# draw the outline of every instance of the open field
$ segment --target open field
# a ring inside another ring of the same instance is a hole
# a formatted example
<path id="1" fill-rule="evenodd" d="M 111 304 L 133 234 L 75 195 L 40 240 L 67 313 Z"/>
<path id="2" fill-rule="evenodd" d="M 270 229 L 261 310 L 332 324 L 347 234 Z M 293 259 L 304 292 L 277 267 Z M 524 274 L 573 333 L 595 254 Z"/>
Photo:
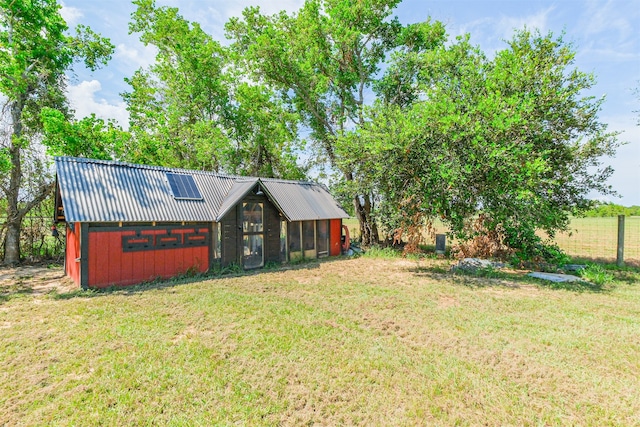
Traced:
<path id="1" fill-rule="evenodd" d="M 13 425 L 467 425 L 640 425 L 640 275 L 637 270 L 615 271 L 616 281 L 606 288 L 584 285 L 548 286 L 514 271 L 483 278 L 448 274 L 449 261 L 364 257 L 308 263 L 281 270 L 210 280 L 151 285 L 111 292 L 31 293 L 25 278 L 18 287 L 5 283 L 0 291 L 0 424 Z"/>
<path id="2" fill-rule="evenodd" d="M 562 249 L 569 255 L 574 257 L 600 259 L 615 263 L 617 248 L 617 232 L 618 218 L 574 218 L 571 223 L 572 233 L 563 233 L 556 236 L 555 240 Z M 633 265 L 640 266 L 640 217 L 625 217 L 625 237 L 624 258 L 626 262 Z"/>
<path id="3" fill-rule="evenodd" d="M 571 232 L 558 234 L 554 240 L 569 256 L 581 259 L 589 259 L 608 262 L 615 262 L 617 254 L 617 216 L 608 218 L 574 218 L 570 225 Z M 625 247 L 624 258 L 626 263 L 636 266 L 640 266 L 640 217 L 625 217 Z M 359 234 L 357 219 L 348 219 L 343 222 L 348 226 L 352 236 Z M 441 224 L 436 224 L 437 233 L 446 233 L 447 229 Z M 427 244 L 435 244 L 427 239 Z"/>

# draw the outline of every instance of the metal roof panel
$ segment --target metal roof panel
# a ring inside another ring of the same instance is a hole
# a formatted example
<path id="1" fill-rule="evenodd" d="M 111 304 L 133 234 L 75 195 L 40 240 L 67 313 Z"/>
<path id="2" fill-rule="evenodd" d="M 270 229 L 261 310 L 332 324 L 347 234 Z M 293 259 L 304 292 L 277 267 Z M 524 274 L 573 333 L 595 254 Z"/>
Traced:
<path id="1" fill-rule="evenodd" d="M 211 172 L 186 170 L 71 157 L 56 157 L 55 162 L 60 192 L 67 221 L 72 222 L 183 222 L 216 221 L 243 198 L 257 182 L 262 182 L 267 194 L 289 220 L 304 220 L 342 218 L 348 217 L 324 187 L 314 183 L 222 175 Z M 178 200 L 174 197 L 165 173 L 185 173 L 192 176 L 202 196 L 203 200 Z"/>

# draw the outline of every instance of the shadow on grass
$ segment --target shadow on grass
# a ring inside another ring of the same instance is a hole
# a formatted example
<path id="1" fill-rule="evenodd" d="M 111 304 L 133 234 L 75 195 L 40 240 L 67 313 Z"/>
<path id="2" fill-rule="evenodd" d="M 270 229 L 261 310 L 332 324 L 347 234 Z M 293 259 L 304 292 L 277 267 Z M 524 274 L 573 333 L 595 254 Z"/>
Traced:
<path id="1" fill-rule="evenodd" d="M 640 284 L 640 273 L 636 267 L 632 270 L 615 270 L 609 271 L 614 275 L 614 280 L 625 283 L 631 285 L 635 285 Z"/>
<path id="2" fill-rule="evenodd" d="M 572 256 L 572 262 L 578 264 L 586 264 L 593 263 L 603 265 L 605 268 L 610 269 L 626 270 L 640 272 L 640 262 L 637 258 L 625 259 L 623 267 L 618 267 L 615 261 L 615 257 L 611 258 L 601 257 L 592 257 Z"/>
<path id="3" fill-rule="evenodd" d="M 566 282 L 553 282 L 528 276 L 526 272 L 519 272 L 505 271 L 488 268 L 486 269 L 479 269 L 473 272 L 463 270 L 451 271 L 439 266 L 432 267 L 424 267 L 408 269 L 414 274 L 434 279 L 447 279 L 451 280 L 456 284 L 471 288 L 477 288 L 500 287 L 516 289 L 524 285 L 535 286 L 546 289 L 561 290 L 576 292 L 606 293 L 612 290 L 612 286 L 599 285 L 584 281 Z"/>
<path id="4" fill-rule="evenodd" d="M 20 282 L 18 282 L 10 286 L 4 286 L 0 288 L 0 303 L 6 302 L 13 298 L 33 294 L 34 292 L 30 285 Z"/>
<path id="5" fill-rule="evenodd" d="M 227 268 L 217 269 L 203 273 L 187 273 L 168 279 L 163 279 L 159 278 L 155 280 L 133 285 L 123 286 L 112 286 L 101 288 L 79 289 L 69 292 L 60 293 L 54 292 L 47 294 L 52 298 L 56 300 L 66 300 L 76 298 L 92 298 L 102 296 L 118 294 L 119 295 L 134 295 L 143 292 L 154 290 L 170 288 L 190 284 L 213 280 L 243 277 L 249 277 L 261 274 L 267 274 L 281 271 L 294 270 L 317 269 L 322 262 L 327 262 L 322 258 L 321 260 L 311 260 L 297 261 L 291 264 L 286 264 L 266 263 L 264 268 L 249 270 L 243 270 L 241 267 L 233 266 Z"/>
<path id="6" fill-rule="evenodd" d="M 609 260 L 600 260 L 592 258 L 574 258 L 572 262 L 576 264 L 595 264 L 599 265 L 607 272 L 613 275 L 615 281 L 631 285 L 640 284 L 640 265 L 637 263 L 627 262 L 621 267 L 617 266 L 616 263 Z"/>

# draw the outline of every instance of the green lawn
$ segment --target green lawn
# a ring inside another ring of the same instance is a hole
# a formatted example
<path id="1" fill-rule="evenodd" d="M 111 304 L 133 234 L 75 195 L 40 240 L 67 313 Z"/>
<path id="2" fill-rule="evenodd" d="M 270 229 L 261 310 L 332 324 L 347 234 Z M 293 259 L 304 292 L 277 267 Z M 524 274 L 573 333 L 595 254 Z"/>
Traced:
<path id="1" fill-rule="evenodd" d="M 451 275 L 446 261 L 364 258 L 307 263 L 285 270 L 165 286 L 153 285 L 114 292 L 36 295 L 0 291 L 0 424 L 15 425 L 460 425 L 640 425 L 640 274 L 636 271 L 616 271 L 616 281 L 604 289 L 584 285 L 553 287 L 519 277 L 519 271 L 488 278 Z"/>

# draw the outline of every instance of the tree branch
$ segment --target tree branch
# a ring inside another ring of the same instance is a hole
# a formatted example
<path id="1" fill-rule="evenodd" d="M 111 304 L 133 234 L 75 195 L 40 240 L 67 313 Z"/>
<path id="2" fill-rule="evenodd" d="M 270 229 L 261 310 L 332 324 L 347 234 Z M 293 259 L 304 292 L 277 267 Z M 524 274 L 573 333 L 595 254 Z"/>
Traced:
<path id="1" fill-rule="evenodd" d="M 45 199 L 46 199 L 54 188 L 54 181 L 42 184 L 37 193 L 36 192 L 36 196 L 21 209 L 17 212 L 17 217 L 20 218 L 24 217 L 28 212 Z"/>

